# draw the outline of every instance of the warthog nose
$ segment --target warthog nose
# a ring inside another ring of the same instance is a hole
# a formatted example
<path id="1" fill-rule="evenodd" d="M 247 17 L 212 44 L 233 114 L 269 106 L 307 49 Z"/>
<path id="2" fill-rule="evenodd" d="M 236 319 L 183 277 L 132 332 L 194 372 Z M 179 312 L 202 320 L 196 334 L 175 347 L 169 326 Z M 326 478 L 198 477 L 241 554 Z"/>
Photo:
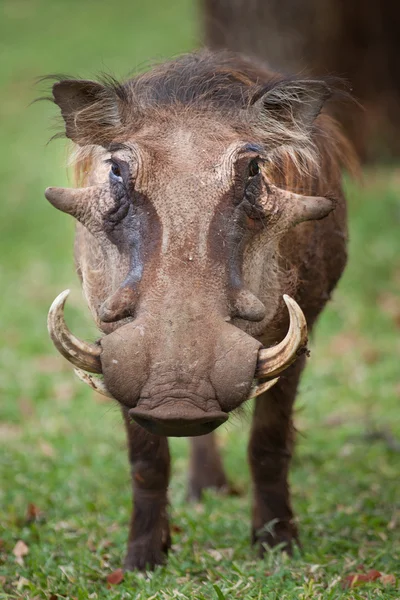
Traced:
<path id="1" fill-rule="evenodd" d="M 180 401 L 175 404 L 166 406 L 161 405 L 152 410 L 148 409 L 144 409 L 139 406 L 130 410 L 129 414 L 134 421 L 149 432 L 156 435 L 174 437 L 189 437 L 208 434 L 218 427 L 228 419 L 228 414 L 221 411 L 205 412 L 189 403 Z"/>

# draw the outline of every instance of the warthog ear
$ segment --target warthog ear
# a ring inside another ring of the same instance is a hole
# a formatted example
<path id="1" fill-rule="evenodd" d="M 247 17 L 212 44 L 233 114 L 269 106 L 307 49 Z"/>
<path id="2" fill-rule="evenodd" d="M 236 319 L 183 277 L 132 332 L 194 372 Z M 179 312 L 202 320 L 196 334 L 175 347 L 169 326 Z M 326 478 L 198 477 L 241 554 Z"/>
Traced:
<path id="1" fill-rule="evenodd" d="M 54 84 L 52 90 L 55 103 L 60 107 L 62 116 L 65 122 L 66 136 L 79 145 L 92 144 L 105 145 L 109 144 L 122 124 L 122 114 L 123 104 L 126 100 L 124 88 L 114 81 L 110 81 L 105 85 L 93 81 L 66 79 Z"/>
<path id="2" fill-rule="evenodd" d="M 253 113 L 253 118 L 257 119 L 258 127 L 264 129 L 273 142 L 275 138 L 275 145 L 302 142 L 303 134 L 308 133 L 314 121 L 319 114 L 325 101 L 332 95 L 332 91 L 324 81 L 316 80 L 289 80 L 278 82 L 272 87 L 261 89 L 253 96 L 250 109 Z"/>

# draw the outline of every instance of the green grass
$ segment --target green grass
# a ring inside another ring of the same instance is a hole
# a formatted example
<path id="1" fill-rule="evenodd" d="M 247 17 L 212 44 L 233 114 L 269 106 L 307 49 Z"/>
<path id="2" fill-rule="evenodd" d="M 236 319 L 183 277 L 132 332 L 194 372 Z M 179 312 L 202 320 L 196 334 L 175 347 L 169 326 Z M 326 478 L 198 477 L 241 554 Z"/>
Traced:
<path id="1" fill-rule="evenodd" d="M 400 598 L 400 588 L 376 582 L 343 591 L 340 580 L 361 565 L 399 576 L 400 553 L 398 481 L 400 457 L 386 440 L 372 434 L 387 431 L 400 440 L 399 406 L 400 306 L 400 173 L 395 169 L 366 173 L 364 187 L 349 185 L 351 239 L 349 268 L 317 330 L 312 346 L 312 353 L 297 405 L 298 445 L 291 476 L 294 502 L 302 534 L 303 550 L 291 562 L 273 552 L 260 562 L 249 544 L 249 476 L 246 460 L 246 442 L 249 417 L 241 417 L 220 430 L 220 440 L 228 472 L 243 495 L 225 499 L 209 493 L 201 506 L 185 503 L 187 441 L 173 439 L 172 520 L 176 527 L 168 565 L 147 576 L 128 573 L 121 584 L 107 589 L 106 576 L 120 566 L 125 549 L 131 503 L 129 474 L 123 428 L 117 407 L 101 400 L 75 380 L 69 365 L 56 355 L 47 337 L 45 323 L 48 306 L 59 291 L 71 286 L 73 291 L 67 317 L 74 331 L 89 337 L 96 335 L 82 300 L 72 261 L 73 221 L 51 208 L 42 196 L 45 186 L 66 182 L 64 142 L 46 143 L 54 107 L 46 103 L 27 106 L 38 92 L 32 87 L 33 77 L 51 72 L 65 72 L 87 76 L 106 68 L 121 76 L 153 57 L 168 56 L 195 46 L 198 36 L 194 4 L 188 0 L 141 2 L 134 0 L 116 3 L 87 1 L 3 0 L 0 7 L 1 96 L 2 134 L 0 169 L 2 193 L 0 228 L 1 275 L 0 424 L 0 584 L 0 598 L 41 598 L 223 599 Z M 19 539 L 30 548 L 21 565 L 17 563 L 12 551 Z M 27 518 L 29 503 L 41 510 L 36 520 Z"/>

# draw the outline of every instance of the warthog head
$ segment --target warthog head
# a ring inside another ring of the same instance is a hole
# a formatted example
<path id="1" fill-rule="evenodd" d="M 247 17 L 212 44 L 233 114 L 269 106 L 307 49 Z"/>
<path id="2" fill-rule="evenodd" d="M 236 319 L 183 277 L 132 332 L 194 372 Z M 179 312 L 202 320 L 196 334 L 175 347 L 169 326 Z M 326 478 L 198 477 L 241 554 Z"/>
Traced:
<path id="1" fill-rule="evenodd" d="M 261 342 L 282 300 L 277 259 L 281 237 L 299 222 L 326 217 L 333 207 L 330 199 L 298 195 L 275 186 L 274 169 L 284 169 L 287 161 L 301 168 L 314 162 L 309 134 L 329 90 L 322 81 L 275 80 L 263 86 L 254 70 L 254 79 L 230 68 L 229 55 L 222 55 L 216 67 L 215 56 L 205 52 L 168 63 L 123 84 L 63 79 L 53 86 L 53 96 L 64 117 L 67 136 L 78 146 L 78 162 L 84 187 L 77 189 L 47 188 L 45 197 L 57 208 L 77 219 L 76 261 L 89 307 L 104 336 L 94 345 L 79 340 L 69 332 L 62 316 L 68 291 L 58 296 L 49 313 L 49 330 L 56 347 L 77 369 L 78 375 L 96 389 L 117 399 L 136 422 L 158 435 L 189 436 L 208 433 L 227 420 L 228 414 L 250 397 L 270 387 L 306 344 L 307 331 L 304 316 L 295 301 L 285 296 L 291 322 L 286 339 L 273 347 L 263 348 Z"/>

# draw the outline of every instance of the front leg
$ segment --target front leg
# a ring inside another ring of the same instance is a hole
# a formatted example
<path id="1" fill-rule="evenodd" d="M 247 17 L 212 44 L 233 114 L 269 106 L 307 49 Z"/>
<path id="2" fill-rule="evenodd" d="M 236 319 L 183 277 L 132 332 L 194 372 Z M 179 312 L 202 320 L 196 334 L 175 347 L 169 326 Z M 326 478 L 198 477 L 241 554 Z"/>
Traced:
<path id="1" fill-rule="evenodd" d="M 256 399 L 249 448 L 249 459 L 253 482 L 252 542 L 260 544 L 260 556 L 265 553 L 265 545 L 272 547 L 282 543 L 284 550 L 291 554 L 294 541 L 298 541 L 297 529 L 293 519 L 288 481 L 288 474 L 294 441 L 294 429 L 292 419 L 292 409 L 301 372 L 304 365 L 304 356 L 300 358 L 282 374 L 277 384 Z"/>
<path id="2" fill-rule="evenodd" d="M 123 410 L 127 431 L 129 456 L 131 467 L 134 504 L 131 519 L 127 553 L 124 564 L 125 570 L 152 570 L 156 566 L 164 563 L 171 542 L 167 510 L 168 501 L 167 494 L 170 472 L 170 457 L 167 438 L 152 435 L 130 420 Z"/>

